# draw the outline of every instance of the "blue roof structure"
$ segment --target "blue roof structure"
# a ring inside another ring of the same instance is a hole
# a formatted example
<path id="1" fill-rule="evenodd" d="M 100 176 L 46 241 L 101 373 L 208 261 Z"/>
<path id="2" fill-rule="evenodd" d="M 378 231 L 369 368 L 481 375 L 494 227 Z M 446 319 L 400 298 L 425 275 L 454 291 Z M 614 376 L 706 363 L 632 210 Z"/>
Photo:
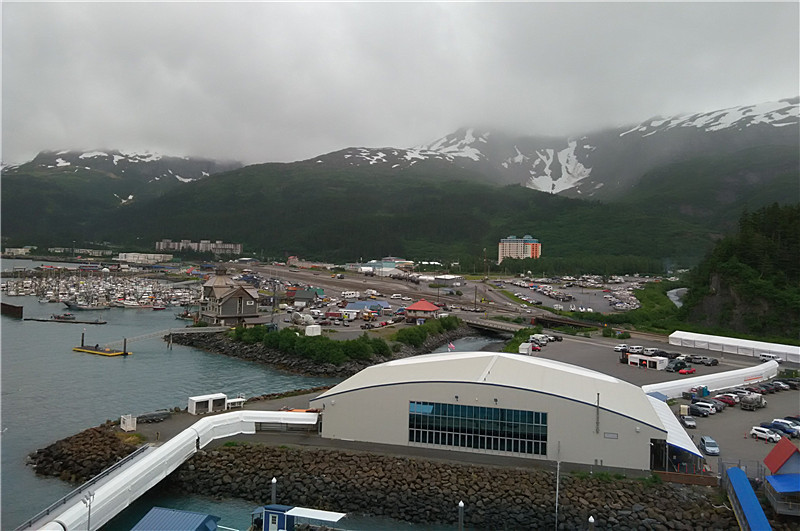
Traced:
<path id="1" fill-rule="evenodd" d="M 735 467 L 727 468 L 727 475 L 738 500 L 740 507 L 750 529 L 757 530 L 770 530 L 772 529 L 745 473 L 742 469 Z"/>
<path id="2" fill-rule="evenodd" d="M 650 396 L 659 400 L 663 402 L 667 402 L 668 398 L 666 395 L 657 391 L 653 391 L 655 392 L 646 393 Z"/>
<path id="3" fill-rule="evenodd" d="M 800 474 L 781 474 L 777 475 L 773 475 L 765 477 L 776 492 L 786 494 L 800 492 Z"/>
<path id="4" fill-rule="evenodd" d="M 349 302 L 345 309 L 350 310 L 356 310 L 360 311 L 366 309 L 376 311 L 380 311 L 383 309 L 390 308 L 389 302 L 381 300 L 371 300 L 369 301 L 359 301 Z"/>
<path id="5" fill-rule="evenodd" d="M 221 518 L 212 515 L 159 507 L 153 507 L 130 531 L 150 531 L 154 530 L 165 531 L 213 531 L 217 530 L 217 523 Z"/>

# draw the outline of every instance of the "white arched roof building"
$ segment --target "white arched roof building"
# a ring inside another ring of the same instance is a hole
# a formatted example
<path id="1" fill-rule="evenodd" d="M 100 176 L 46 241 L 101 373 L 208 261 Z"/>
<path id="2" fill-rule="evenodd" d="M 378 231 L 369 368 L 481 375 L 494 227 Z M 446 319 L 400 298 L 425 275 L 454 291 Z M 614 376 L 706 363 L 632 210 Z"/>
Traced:
<path id="1" fill-rule="evenodd" d="M 322 436 L 329 438 L 466 451 L 643 470 L 651 468 L 651 442 L 663 448 L 663 440 L 699 456 L 697 449 L 679 425 L 665 425 L 663 408 L 639 387 L 602 373 L 555 361 L 513 354 L 488 352 L 454 352 L 419 356 L 385 363 L 367 368 L 312 400 L 311 407 L 322 409 Z"/>

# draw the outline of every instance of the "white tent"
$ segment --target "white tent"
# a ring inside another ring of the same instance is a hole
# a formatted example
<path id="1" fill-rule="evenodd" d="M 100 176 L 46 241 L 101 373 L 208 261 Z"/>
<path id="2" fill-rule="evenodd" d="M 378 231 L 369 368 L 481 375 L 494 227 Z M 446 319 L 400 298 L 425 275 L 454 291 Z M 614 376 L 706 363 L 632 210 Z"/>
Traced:
<path id="1" fill-rule="evenodd" d="M 678 346 L 703 349 L 725 353 L 756 357 L 763 353 L 776 354 L 787 362 L 800 363 L 800 347 L 796 346 L 726 337 L 680 331 L 676 331 L 669 336 L 669 344 Z"/>

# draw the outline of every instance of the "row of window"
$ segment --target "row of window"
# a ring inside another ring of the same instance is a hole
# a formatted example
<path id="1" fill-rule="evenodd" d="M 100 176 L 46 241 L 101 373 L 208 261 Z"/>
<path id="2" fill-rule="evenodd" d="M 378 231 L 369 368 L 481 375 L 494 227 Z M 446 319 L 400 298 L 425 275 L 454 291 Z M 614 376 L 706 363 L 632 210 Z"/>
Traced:
<path id="1" fill-rule="evenodd" d="M 409 441 L 420 443 L 467 448 L 539 455 L 547 455 L 547 443 L 543 442 L 488 436 L 447 433 L 422 430 L 409 430 Z"/>
<path id="2" fill-rule="evenodd" d="M 547 413 L 491 407 L 411 401 L 409 405 L 409 441 L 418 443 L 540 455 L 546 455 L 547 431 Z"/>

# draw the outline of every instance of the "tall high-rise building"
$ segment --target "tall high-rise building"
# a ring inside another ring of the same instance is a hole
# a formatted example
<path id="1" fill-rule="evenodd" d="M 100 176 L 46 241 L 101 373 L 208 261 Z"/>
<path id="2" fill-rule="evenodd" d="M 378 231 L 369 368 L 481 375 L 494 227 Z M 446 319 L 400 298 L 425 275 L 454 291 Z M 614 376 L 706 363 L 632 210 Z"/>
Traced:
<path id="1" fill-rule="evenodd" d="M 521 238 L 512 235 L 505 238 L 501 239 L 498 246 L 498 264 L 502 263 L 503 259 L 508 258 L 520 259 L 531 258 L 538 259 L 541 255 L 541 244 L 529 234 Z"/>

